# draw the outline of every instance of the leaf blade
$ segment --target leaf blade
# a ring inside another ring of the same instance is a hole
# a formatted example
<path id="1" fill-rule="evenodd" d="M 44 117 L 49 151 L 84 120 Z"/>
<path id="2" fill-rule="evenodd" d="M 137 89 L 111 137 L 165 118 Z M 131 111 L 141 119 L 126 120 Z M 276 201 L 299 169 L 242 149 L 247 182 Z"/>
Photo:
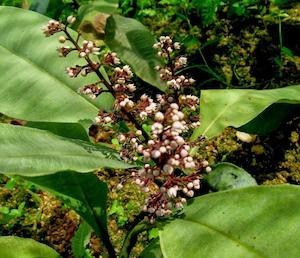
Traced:
<path id="1" fill-rule="evenodd" d="M 46 245 L 40 243 L 32 239 L 23 238 L 11 236 L 1 236 L 0 239 L 0 256 L 2 257 L 19 258 L 19 257 L 26 258 L 35 258 L 39 257 L 56 258 L 60 258 L 61 256 L 54 250 Z"/>
<path id="2" fill-rule="evenodd" d="M 70 139 L 58 136 L 43 130 L 4 124 L 0 124 L 0 173 L 9 174 L 17 174 L 25 176 L 30 176 L 45 175 L 64 170 L 72 170 L 80 172 L 89 172 L 101 167 L 122 168 L 128 168 L 132 166 L 127 164 L 118 159 L 117 153 L 113 150 L 107 147 L 96 145 L 83 141 Z"/>
<path id="3" fill-rule="evenodd" d="M 55 50 L 59 45 L 57 40 L 58 34 L 46 39 L 42 33 L 41 28 L 48 22 L 49 18 L 34 12 L 12 7 L 6 7 L 2 6 L 0 9 L 0 29 L 2 32 L 0 36 L 0 53 L 1 57 L 0 66 L 0 70 L 3 71 L 0 77 L 1 88 L 0 89 L 0 112 L 12 117 L 32 121 L 55 122 L 63 122 L 76 123 L 82 120 L 87 120 L 91 121 L 96 116 L 98 108 L 109 108 L 111 104 L 111 100 L 109 96 L 104 96 L 95 101 L 89 99 L 76 94 L 79 87 L 97 80 L 95 74 L 85 78 L 70 79 L 64 72 L 66 66 L 72 66 L 75 64 L 84 64 L 83 60 L 79 60 L 77 56 L 72 54 L 66 59 L 59 58 Z M 73 36 L 77 34 L 70 31 Z M 15 17 L 12 21 L 11 17 Z"/>
<path id="4" fill-rule="evenodd" d="M 231 258 L 233 254 L 236 258 L 245 257 L 252 257 L 279 258 L 285 255 L 292 258 L 298 257 L 299 251 L 297 245 L 300 241 L 300 237 L 298 233 L 300 226 L 298 215 L 300 211 L 300 206 L 298 200 L 300 196 L 300 186 L 284 185 L 282 186 L 258 186 L 226 191 L 205 195 L 194 199 L 190 205 L 184 208 L 184 213 L 182 217 L 171 222 L 160 231 L 160 239 L 162 251 L 165 258 L 174 257 L 201 257 L 212 258 L 216 257 Z M 281 246 L 283 239 L 288 239 L 290 240 Z"/>
<path id="5" fill-rule="evenodd" d="M 201 109 L 200 113 L 201 119 L 201 126 L 195 130 L 192 139 L 195 139 L 201 135 L 204 135 L 210 138 L 217 135 L 222 132 L 223 129 L 229 126 L 239 128 L 248 123 L 249 128 L 249 123 L 270 106 L 280 103 L 284 103 L 288 105 L 300 105 L 300 85 L 277 89 L 271 90 L 202 90 L 200 103 Z M 264 122 L 266 123 L 275 117 L 269 117 L 266 113 Z"/>

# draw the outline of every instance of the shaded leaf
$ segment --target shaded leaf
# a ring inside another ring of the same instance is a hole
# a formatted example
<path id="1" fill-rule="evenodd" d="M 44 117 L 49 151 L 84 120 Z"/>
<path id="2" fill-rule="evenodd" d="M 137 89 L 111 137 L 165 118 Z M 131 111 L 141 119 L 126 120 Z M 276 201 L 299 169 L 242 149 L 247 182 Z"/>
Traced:
<path id="1" fill-rule="evenodd" d="M 19 126 L 15 126 L 4 124 L 0 124 L 0 173 L 9 174 L 17 174 L 25 176 L 30 176 L 45 175 L 64 170 L 74 170 L 80 172 L 86 172 L 94 170 L 101 167 L 120 168 L 127 168 L 131 166 L 119 160 L 118 155 L 113 149 L 106 147 L 78 140 L 61 137 L 45 131 L 36 129 Z"/>
<path id="2" fill-rule="evenodd" d="M 12 236 L 1 236 L 0 239 L 0 257 L 7 258 L 40 258 L 44 257 L 51 258 L 60 258 L 61 256 L 54 250 L 46 245 L 40 243 L 32 239 L 16 237 Z"/>
<path id="3" fill-rule="evenodd" d="M 105 42 L 111 50 L 117 53 L 123 62 L 127 63 L 132 68 L 136 75 L 146 82 L 161 89 L 165 89 L 165 86 L 159 78 L 159 73 L 153 68 L 161 62 L 157 56 L 156 51 L 152 47 L 155 42 L 154 36 L 138 21 L 130 18 L 126 18 L 118 15 L 112 15 L 107 20 Z"/>
<path id="4" fill-rule="evenodd" d="M 217 135 L 223 131 L 223 129 L 229 126 L 239 128 L 246 124 L 248 128 L 253 128 L 250 130 L 245 130 L 246 132 L 253 133 L 259 132 L 261 126 L 269 125 L 267 123 L 279 123 L 288 115 L 287 110 L 280 112 L 281 108 L 287 106 L 291 107 L 300 104 L 300 85 L 296 86 L 291 86 L 279 89 L 265 90 L 203 90 L 201 94 L 201 109 L 200 113 L 201 117 L 201 126 L 197 129 L 195 131 L 192 137 L 194 139 L 201 135 L 212 137 Z M 262 113 L 263 113 L 263 119 L 260 119 L 260 126 L 256 126 L 256 129 L 250 126 L 252 121 Z M 277 105 L 275 112 L 263 112 L 272 110 L 273 109 L 267 109 L 273 105 Z M 278 111 L 282 114 L 278 117 L 277 117 Z M 267 131 L 271 129 L 271 128 L 267 126 Z M 299 112 L 299 108 L 297 108 L 297 112 Z M 284 106 L 278 104 L 285 104 Z"/>
<path id="5" fill-rule="evenodd" d="M 223 258 L 252 258 L 256 257 L 267 258 L 280 258 L 284 257 L 295 258 L 299 258 L 300 233 L 299 235 L 300 223 L 299 217 L 300 209 L 299 197 L 300 199 L 300 187 L 292 185 L 284 185 L 280 186 L 257 186 L 227 191 L 223 191 L 194 198 L 190 204 L 184 208 L 182 217 L 174 220 L 167 224 L 160 233 L 160 242 L 163 255 L 166 258 L 197 258 L 201 257 L 210 258 L 222 257 Z"/>
<path id="6" fill-rule="evenodd" d="M 224 162 L 225 163 L 220 163 L 215 166 L 212 171 L 205 178 L 212 189 L 216 190 L 216 191 L 233 189 L 238 188 L 242 188 L 244 187 L 257 185 L 257 184 L 254 178 L 248 173 L 243 169 L 233 164 Z"/>

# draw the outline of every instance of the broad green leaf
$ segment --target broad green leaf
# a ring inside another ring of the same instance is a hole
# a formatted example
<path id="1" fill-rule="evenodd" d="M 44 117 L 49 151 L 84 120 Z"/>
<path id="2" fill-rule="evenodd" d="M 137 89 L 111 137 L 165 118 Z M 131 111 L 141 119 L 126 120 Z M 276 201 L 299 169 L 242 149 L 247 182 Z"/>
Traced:
<path id="1" fill-rule="evenodd" d="M 15 126 L 4 124 L 0 124 L 0 173 L 7 174 L 16 174 L 24 176 L 30 176 L 45 175 L 64 170 L 72 170 L 80 172 L 88 172 L 96 169 L 100 167 L 121 168 L 127 168 L 131 166 L 119 160 L 118 155 L 113 149 L 78 140 L 71 139 L 58 136 L 43 130 L 36 129 L 19 126 Z"/>
<path id="2" fill-rule="evenodd" d="M 188 206 L 183 209 L 182 217 L 175 219 L 166 225 L 160 233 L 160 241 L 162 253 L 165 258 L 203 258 L 214 258 L 218 257 L 227 258 L 280 258 L 284 257 L 295 258 L 299 258 L 300 234 L 300 222 L 299 218 L 300 210 L 300 186 L 284 185 L 282 186 L 257 186 L 214 193 L 195 198 Z"/>
<path id="3" fill-rule="evenodd" d="M 90 226 L 85 222 L 83 221 L 80 225 L 71 241 L 72 251 L 73 255 L 74 253 L 75 258 L 81 258 L 85 256 L 87 244 L 89 243 L 92 231 Z"/>
<path id="4" fill-rule="evenodd" d="M 154 36 L 138 21 L 130 18 L 126 18 L 118 15 L 112 15 L 107 19 L 105 40 L 104 40 L 110 49 L 118 54 L 122 61 L 128 64 L 132 68 L 136 75 L 146 82 L 161 89 L 165 89 L 165 86 L 159 78 L 159 73 L 153 68 L 162 61 L 157 56 L 156 51 L 152 47 L 155 42 Z"/>
<path id="5" fill-rule="evenodd" d="M 79 77 L 75 79 L 70 79 L 64 71 L 66 66 L 73 66 L 77 64 L 84 64 L 84 60 L 79 59 L 75 53 L 65 58 L 59 58 L 55 49 L 60 45 L 57 40 L 60 34 L 46 38 L 40 29 L 48 22 L 49 18 L 34 12 L 11 7 L 0 7 L 0 72 L 0 82 L 1 86 L 0 91 L 0 112 L 15 118 L 33 121 L 75 123 L 85 120 L 91 121 L 96 115 L 99 107 L 105 108 L 109 108 L 112 100 L 110 95 L 101 96 L 98 100 L 94 101 L 79 95 L 77 92 L 78 88 L 85 85 L 97 81 L 96 75 L 92 74 L 85 78 Z M 76 32 L 70 32 L 75 36 Z"/>
<path id="6" fill-rule="evenodd" d="M 64 202 L 68 206 L 75 210 L 91 227 L 97 235 L 101 237 L 107 233 L 107 227 L 106 206 L 108 189 L 106 184 L 100 181 L 96 175 L 92 173 L 85 173 L 83 174 L 71 171 L 64 171 L 52 175 L 33 177 L 26 177 L 25 179 L 35 184 L 41 188 L 53 194 Z"/>
<path id="7" fill-rule="evenodd" d="M 243 169 L 233 164 L 224 162 L 216 165 L 213 169 L 213 171 L 208 174 L 205 178 L 210 186 L 211 187 L 216 191 L 233 189 L 238 188 L 242 188 L 244 187 L 257 185 L 257 184 L 254 178 L 248 173 Z"/>
<path id="8" fill-rule="evenodd" d="M 145 248 L 141 254 L 141 258 L 163 258 L 162 252 L 160 246 L 159 239 L 154 239 L 156 240 L 151 241 L 151 243 Z"/>
<path id="9" fill-rule="evenodd" d="M 42 244 L 32 239 L 27 238 L 23 238 L 11 236 L 1 236 L 0 239 L 0 257 L 7 258 L 59 258 L 61 257 L 56 251 L 44 244 Z"/>
<path id="10" fill-rule="evenodd" d="M 201 135 L 212 137 L 217 135 L 222 132 L 224 128 L 230 126 L 238 128 L 248 123 L 248 124 L 264 111 L 273 105 L 284 104 L 291 105 L 300 105 L 300 85 L 277 89 L 267 90 L 243 90 L 245 89 L 237 90 L 203 90 L 201 94 L 201 104 L 200 102 L 201 109 L 200 113 L 201 119 L 201 126 L 197 129 L 195 131 L 192 137 L 194 139 Z M 262 122 L 266 124 L 274 120 L 274 119 L 278 121 L 275 111 L 271 117 L 268 113 L 265 113 Z M 279 105 L 278 112 L 282 106 Z M 250 133 L 255 133 L 253 129 Z M 259 132 L 259 127 L 256 128 Z"/>
<path id="11" fill-rule="evenodd" d="M 29 122 L 25 125 L 29 127 L 30 127 L 49 131 L 57 135 L 62 136 L 67 138 L 78 139 L 86 141 L 90 141 L 87 130 L 85 130 L 84 126 L 78 123 L 60 123 L 40 122 Z"/>

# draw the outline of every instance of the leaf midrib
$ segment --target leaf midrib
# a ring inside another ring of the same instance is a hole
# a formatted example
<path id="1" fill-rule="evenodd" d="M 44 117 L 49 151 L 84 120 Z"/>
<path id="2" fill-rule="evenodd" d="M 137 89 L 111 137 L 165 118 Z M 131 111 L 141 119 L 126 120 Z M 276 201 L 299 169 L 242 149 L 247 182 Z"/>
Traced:
<path id="1" fill-rule="evenodd" d="M 98 110 L 97 106 L 96 106 L 92 103 L 83 97 L 82 97 L 77 93 L 75 92 L 69 87 L 61 80 L 41 67 L 36 63 L 24 56 L 16 53 L 2 44 L 0 44 L 0 48 L 1 47 L 8 52 L 20 59 L 24 61 L 30 65 L 34 67 L 41 72 L 45 74 L 49 77 L 55 80 L 66 89 L 67 89 L 67 91 L 71 92 L 71 94 L 82 99 L 92 107 L 97 110 Z"/>

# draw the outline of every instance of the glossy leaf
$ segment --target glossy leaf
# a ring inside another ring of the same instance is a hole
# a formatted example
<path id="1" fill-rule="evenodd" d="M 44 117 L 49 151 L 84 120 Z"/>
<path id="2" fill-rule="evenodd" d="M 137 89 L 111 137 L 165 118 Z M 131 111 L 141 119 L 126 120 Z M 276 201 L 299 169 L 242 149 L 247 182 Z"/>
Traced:
<path id="1" fill-rule="evenodd" d="M 112 101 L 111 96 L 106 94 L 102 96 L 96 101 L 85 98 L 77 93 L 78 88 L 97 80 L 95 75 L 91 75 L 85 78 L 70 79 L 64 71 L 66 66 L 73 66 L 77 64 L 84 64 L 83 60 L 78 58 L 76 54 L 68 56 L 68 58 L 59 58 L 56 49 L 60 45 L 57 40 L 60 34 L 46 38 L 40 29 L 48 22 L 49 18 L 34 12 L 12 7 L 0 7 L 0 70 L 2 71 L 0 75 L 0 112 L 12 117 L 32 121 L 55 122 L 75 123 L 86 120 L 91 121 L 96 115 L 99 107 L 106 108 L 110 108 Z M 76 36 L 76 32 L 70 32 Z"/>
<path id="2" fill-rule="evenodd" d="M 248 128 L 253 128 L 249 131 L 245 128 L 245 132 L 253 133 L 257 130 L 259 132 L 261 126 L 266 125 L 275 120 L 280 122 L 288 113 L 279 111 L 286 105 L 295 108 L 295 105 L 300 105 L 300 85 L 296 86 L 291 86 L 279 89 L 265 90 L 203 90 L 201 96 L 201 109 L 200 113 L 201 117 L 201 126 L 197 129 L 195 131 L 192 138 L 195 139 L 200 135 L 204 135 L 208 137 L 212 137 L 217 135 L 223 131 L 223 129 L 229 126 L 239 128 L 246 124 Z M 260 126 L 251 126 L 251 122 L 254 122 L 256 117 L 263 113 L 263 119 L 260 119 Z M 271 111 L 274 109 L 267 109 L 272 107 L 272 105 L 277 105 L 277 108 L 276 112 L 263 112 L 266 111 Z M 270 127 L 266 127 L 265 133 L 270 129 Z M 281 113 L 278 119 L 277 112 Z M 278 104 L 286 104 L 283 106 Z"/>
<path id="3" fill-rule="evenodd" d="M 299 215 L 300 213 L 300 187 L 292 185 L 284 185 L 282 186 L 258 186 L 219 192 L 202 196 L 193 199 L 188 206 L 183 209 L 182 217 L 175 219 L 166 225 L 160 233 L 160 242 L 163 255 L 166 258 L 203 258 L 214 258 L 218 257 L 227 258 L 280 258 L 284 257 L 295 258 L 299 258 L 300 233 L 299 235 L 300 225 Z"/>
<path id="4" fill-rule="evenodd" d="M 119 160 L 118 155 L 113 149 L 78 140 L 74 140 L 58 136 L 43 130 L 41 130 L 19 126 L 15 126 L 4 124 L 0 124 L 0 173 L 7 174 L 17 174 L 25 176 L 30 176 L 45 175 L 64 170 L 72 170 L 80 172 L 88 172 L 96 169 L 100 167 L 121 168 L 126 168 L 131 166 Z"/>
<path id="5" fill-rule="evenodd" d="M 0 239 L 0 257 L 7 258 L 40 258 L 44 257 L 51 258 L 59 258 L 61 257 L 56 251 L 44 244 L 42 244 L 32 239 L 16 237 L 12 236 L 1 236 Z"/>
<path id="6" fill-rule="evenodd" d="M 106 205 L 108 188 L 106 184 L 100 181 L 96 175 L 92 173 L 85 173 L 83 174 L 71 171 L 64 171 L 51 175 L 35 177 L 25 177 L 25 179 L 35 184 L 41 188 L 53 194 L 64 202 L 68 206 L 76 211 L 92 228 L 98 236 L 102 236 L 107 233 L 107 228 Z"/>
<path id="7" fill-rule="evenodd" d="M 165 85 L 161 81 L 159 77 L 159 73 L 153 68 L 161 62 L 156 53 L 158 53 L 152 47 L 155 42 L 154 36 L 138 21 L 130 18 L 126 18 L 118 15 L 112 15 L 107 20 L 106 29 L 106 33 L 104 41 L 108 45 L 110 49 L 118 54 L 122 61 L 129 65 L 133 69 L 137 76 L 148 83 L 161 89 L 165 89 Z"/>
<path id="8" fill-rule="evenodd" d="M 208 183 L 212 189 L 217 190 L 215 191 L 226 190 L 240 188 L 257 185 L 257 184 L 254 178 L 248 173 L 243 169 L 233 164 L 224 162 L 225 163 L 220 163 L 216 165 L 213 169 L 213 171 L 208 174 L 205 178 Z"/>

